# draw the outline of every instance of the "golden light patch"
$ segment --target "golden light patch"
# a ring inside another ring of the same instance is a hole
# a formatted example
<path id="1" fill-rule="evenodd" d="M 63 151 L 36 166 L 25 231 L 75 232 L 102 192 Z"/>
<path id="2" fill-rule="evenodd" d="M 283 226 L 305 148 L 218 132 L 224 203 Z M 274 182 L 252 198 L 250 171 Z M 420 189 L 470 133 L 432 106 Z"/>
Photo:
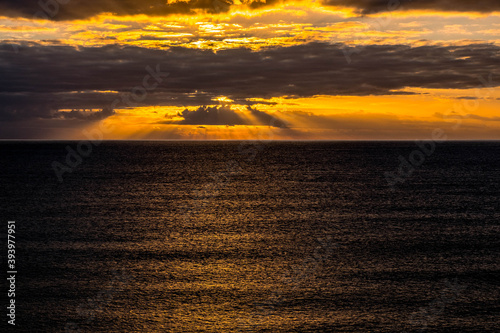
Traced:
<path id="1" fill-rule="evenodd" d="M 462 36 L 473 42 L 486 42 L 499 43 L 494 37 L 497 30 L 487 23 L 482 26 L 478 22 L 473 30 L 468 23 L 459 24 L 452 22 L 456 18 L 463 18 L 464 22 L 475 20 L 479 17 L 495 18 L 499 13 L 485 14 L 424 11 L 392 11 L 361 16 L 352 8 L 324 6 L 319 2 L 296 1 L 292 2 L 277 2 L 271 6 L 267 5 L 260 8 L 251 8 L 244 4 L 232 5 L 228 11 L 198 10 L 196 14 L 159 16 L 136 15 L 132 16 L 116 16 L 110 13 L 105 13 L 83 20 L 64 21 L 54 22 L 41 20 L 0 18 L 0 37 L 21 39 L 44 43 L 56 42 L 74 46 L 100 46 L 114 44 L 164 49 L 175 46 L 218 50 L 245 47 L 256 50 L 268 47 L 297 45 L 314 41 L 334 43 L 345 43 L 350 45 L 387 44 L 423 45 L 435 42 L 462 43 L 456 36 Z M 441 22 L 435 18 L 439 17 L 449 21 Z M 24 34 L 16 35 L 16 31 Z"/>

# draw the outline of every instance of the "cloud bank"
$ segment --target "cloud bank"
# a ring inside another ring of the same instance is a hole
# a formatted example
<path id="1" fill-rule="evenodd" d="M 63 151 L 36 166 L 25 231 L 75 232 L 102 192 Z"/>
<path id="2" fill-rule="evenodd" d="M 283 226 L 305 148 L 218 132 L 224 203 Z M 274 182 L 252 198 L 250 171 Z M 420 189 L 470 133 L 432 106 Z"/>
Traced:
<path id="1" fill-rule="evenodd" d="M 43 0 L 39 1 L 29 0 L 17 0 L 0 2 L 0 13 L 6 16 L 31 18 L 35 17 L 53 20 L 68 20 L 83 19 L 104 13 L 110 13 L 121 16 L 143 14 L 151 16 L 162 16 L 176 14 L 195 14 L 201 10 L 210 13 L 218 13 L 227 11 L 232 7 L 242 6 L 239 3 L 254 9 L 272 6 L 282 3 L 287 3 L 288 1 L 269 0 L 265 2 L 254 0 L 243 0 L 237 4 L 230 0 L 191 0 L 183 1 L 147 0 L 138 1 L 132 0 Z M 359 14 L 367 14 L 391 10 L 408 10 L 415 9 L 488 13 L 500 10 L 500 3 L 496 0 L 471 1 L 467 0 L 323 0 L 322 4 L 326 6 L 340 6 L 354 8 Z"/>
<path id="2" fill-rule="evenodd" d="M 66 46 L 44 46 L 36 44 L 21 46 L 18 53 L 13 52 L 11 45 L 0 44 L 0 111 L 0 119 L 7 120 L 34 117 L 52 117 L 59 109 L 108 108 L 112 109 L 145 105 L 193 106 L 218 104 L 212 101 L 218 96 L 225 96 L 233 100 L 235 104 L 251 105 L 250 99 L 286 96 L 307 97 L 318 95 L 346 95 L 357 96 L 401 94 L 404 88 L 425 88 L 460 89 L 481 87 L 482 83 L 490 76 L 489 86 L 498 86 L 500 47 L 494 45 L 438 46 L 413 47 L 398 45 L 374 45 L 363 47 L 353 54 L 354 61 L 349 64 L 344 56 L 345 44 L 310 43 L 301 45 L 252 51 L 244 48 L 219 51 L 173 48 L 167 51 L 131 47 L 109 46 L 94 48 L 77 48 Z M 160 84 L 144 96 L 139 93 L 149 66 L 169 75 Z"/>

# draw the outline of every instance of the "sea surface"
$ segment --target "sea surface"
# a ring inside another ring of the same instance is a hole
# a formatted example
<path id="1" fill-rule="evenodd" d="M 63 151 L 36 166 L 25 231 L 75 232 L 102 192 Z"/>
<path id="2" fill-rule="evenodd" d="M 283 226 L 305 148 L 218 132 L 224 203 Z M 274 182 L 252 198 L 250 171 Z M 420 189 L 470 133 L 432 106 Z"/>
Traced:
<path id="1" fill-rule="evenodd" d="M 7 221 L 16 221 L 16 326 L 9 326 L 4 296 L 1 332 L 500 332 L 500 142 L 441 142 L 423 149 L 413 142 L 103 142 L 89 150 L 89 145 L 72 142 L 0 142 L 2 241 L 2 295 L 6 294 Z"/>

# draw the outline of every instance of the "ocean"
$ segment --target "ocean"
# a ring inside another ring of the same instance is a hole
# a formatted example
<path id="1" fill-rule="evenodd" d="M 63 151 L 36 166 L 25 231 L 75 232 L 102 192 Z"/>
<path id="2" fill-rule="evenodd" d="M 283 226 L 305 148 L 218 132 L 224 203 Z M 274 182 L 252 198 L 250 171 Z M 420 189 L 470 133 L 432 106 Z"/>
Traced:
<path id="1" fill-rule="evenodd" d="M 8 225 L 15 224 L 15 298 L 15 326 L 8 324 L 8 300 L 3 301 L 3 327 L 11 332 L 500 332 L 500 142 L 442 142 L 431 145 L 412 142 L 248 142 L 226 141 L 198 142 L 103 142 L 94 147 L 76 142 L 39 142 L 0 142 L 2 222 L 2 244 L 7 244 Z M 9 290 L 7 245 L 2 245 L 3 295 Z"/>

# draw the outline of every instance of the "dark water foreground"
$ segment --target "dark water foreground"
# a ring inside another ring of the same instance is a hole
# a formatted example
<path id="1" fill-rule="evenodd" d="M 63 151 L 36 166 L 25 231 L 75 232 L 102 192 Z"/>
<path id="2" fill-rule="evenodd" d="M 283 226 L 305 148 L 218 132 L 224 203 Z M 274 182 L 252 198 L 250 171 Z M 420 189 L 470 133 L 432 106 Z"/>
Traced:
<path id="1" fill-rule="evenodd" d="M 67 144 L 75 150 L 78 143 L 0 143 L 2 221 L 2 326 L 13 332 L 500 332 L 500 143 L 482 142 L 441 143 L 412 171 L 398 157 L 408 159 L 417 146 L 412 142 L 335 142 L 297 143 L 181 142 L 104 142 L 80 160 L 76 158 L 59 182 L 51 162 L 66 164 Z M 16 221 L 16 327 L 7 324 L 7 223 L 10 219 Z"/>

